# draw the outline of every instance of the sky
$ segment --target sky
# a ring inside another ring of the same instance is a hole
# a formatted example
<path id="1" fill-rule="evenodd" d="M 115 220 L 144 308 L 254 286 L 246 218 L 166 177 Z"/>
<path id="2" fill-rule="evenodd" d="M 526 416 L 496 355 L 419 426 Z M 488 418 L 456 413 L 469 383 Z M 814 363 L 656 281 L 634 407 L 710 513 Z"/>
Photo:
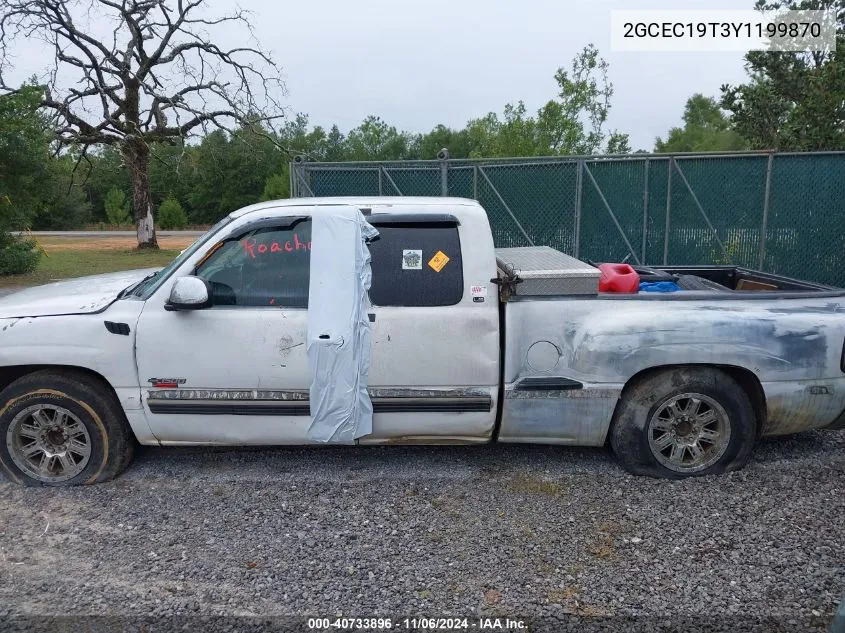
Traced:
<path id="1" fill-rule="evenodd" d="M 610 50 L 610 12 L 614 9 L 752 9 L 753 0 L 348 0 L 209 0 L 209 12 L 222 13 L 239 6 L 252 12 L 256 38 L 282 68 L 287 91 L 283 101 L 289 113 L 308 113 L 311 123 L 348 131 L 372 113 L 403 130 L 424 133 L 439 123 L 461 128 L 467 121 L 522 99 L 531 113 L 556 95 L 555 69 L 569 66 L 572 59 L 585 45 L 593 42 L 610 65 L 609 77 L 615 89 L 607 127 L 630 134 L 632 149 L 653 149 L 655 139 L 680 124 L 685 100 L 695 92 L 718 97 L 721 84 L 742 82 L 746 76 L 741 52 L 677 53 L 614 52 Z M 19 43 L 11 81 L 42 73 L 52 57 L 35 42 Z M 237 46 L 244 31 L 225 34 Z"/>

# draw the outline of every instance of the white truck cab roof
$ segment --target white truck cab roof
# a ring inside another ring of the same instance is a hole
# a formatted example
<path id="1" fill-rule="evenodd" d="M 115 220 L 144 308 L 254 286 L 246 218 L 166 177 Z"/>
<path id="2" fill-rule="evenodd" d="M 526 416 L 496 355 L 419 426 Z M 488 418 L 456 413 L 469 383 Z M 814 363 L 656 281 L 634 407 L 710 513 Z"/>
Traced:
<path id="1" fill-rule="evenodd" d="M 379 197 L 325 197 L 282 199 L 263 202 L 248 206 L 232 212 L 229 217 L 238 218 L 251 213 L 286 207 L 306 207 L 353 206 L 371 209 L 389 213 L 392 209 L 405 210 L 411 208 L 417 213 L 442 213 L 446 210 L 461 206 L 461 214 L 479 215 L 486 218 L 486 213 L 477 201 L 471 199 L 452 197 L 415 197 L 381 196 Z"/>

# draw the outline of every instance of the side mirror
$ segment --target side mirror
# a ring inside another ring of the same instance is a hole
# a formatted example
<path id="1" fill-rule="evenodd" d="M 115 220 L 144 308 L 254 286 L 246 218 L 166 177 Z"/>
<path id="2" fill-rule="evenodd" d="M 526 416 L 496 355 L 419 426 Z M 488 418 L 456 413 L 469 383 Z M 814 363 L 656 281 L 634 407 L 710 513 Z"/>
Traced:
<path id="1" fill-rule="evenodd" d="M 210 287 L 207 281 L 195 276 L 185 276 L 177 279 L 171 289 L 170 295 L 168 300 L 164 307 L 167 311 L 190 310 L 196 310 L 210 307 L 212 303 Z"/>

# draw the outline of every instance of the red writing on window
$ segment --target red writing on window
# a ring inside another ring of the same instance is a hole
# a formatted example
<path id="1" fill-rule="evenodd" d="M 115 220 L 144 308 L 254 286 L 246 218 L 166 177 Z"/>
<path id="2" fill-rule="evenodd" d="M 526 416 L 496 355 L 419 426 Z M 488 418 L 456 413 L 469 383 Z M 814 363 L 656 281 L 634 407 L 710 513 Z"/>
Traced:
<path id="1" fill-rule="evenodd" d="M 252 258 L 256 258 L 257 254 L 276 253 L 290 253 L 300 251 L 310 251 L 312 245 L 310 241 L 306 242 L 299 238 L 298 234 L 294 233 L 293 240 L 288 240 L 283 243 L 276 241 L 269 243 L 258 243 L 254 237 L 244 238 L 241 243 L 246 253 Z"/>

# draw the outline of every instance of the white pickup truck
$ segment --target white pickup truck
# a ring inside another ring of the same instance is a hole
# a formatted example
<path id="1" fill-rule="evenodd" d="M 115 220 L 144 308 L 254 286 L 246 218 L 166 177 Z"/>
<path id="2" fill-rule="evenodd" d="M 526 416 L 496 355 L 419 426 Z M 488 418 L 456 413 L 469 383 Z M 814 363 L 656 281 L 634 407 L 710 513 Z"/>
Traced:
<path id="1" fill-rule="evenodd" d="M 135 443 L 151 445 L 276 445 L 309 443 L 311 374 L 306 351 L 313 220 L 342 208 L 356 207 L 380 235 L 369 243 L 372 277 L 367 307 L 371 360 L 366 390 L 372 403 L 371 432 L 352 441 L 361 444 L 518 442 L 612 447 L 621 465 L 632 473 L 668 477 L 721 473 L 744 465 L 757 438 L 819 428 L 842 428 L 845 408 L 845 291 L 731 267 L 639 269 L 642 280 L 693 280 L 677 293 L 598 293 L 598 270 L 546 247 L 496 250 L 486 212 L 473 200 L 442 198 L 339 198 L 269 201 L 230 213 L 161 271 L 142 270 L 61 281 L 17 292 L 0 300 L 0 465 L 10 480 L 31 485 L 89 484 L 115 477 L 130 463 Z M 324 242 L 313 247 L 336 249 L 345 245 Z"/>

